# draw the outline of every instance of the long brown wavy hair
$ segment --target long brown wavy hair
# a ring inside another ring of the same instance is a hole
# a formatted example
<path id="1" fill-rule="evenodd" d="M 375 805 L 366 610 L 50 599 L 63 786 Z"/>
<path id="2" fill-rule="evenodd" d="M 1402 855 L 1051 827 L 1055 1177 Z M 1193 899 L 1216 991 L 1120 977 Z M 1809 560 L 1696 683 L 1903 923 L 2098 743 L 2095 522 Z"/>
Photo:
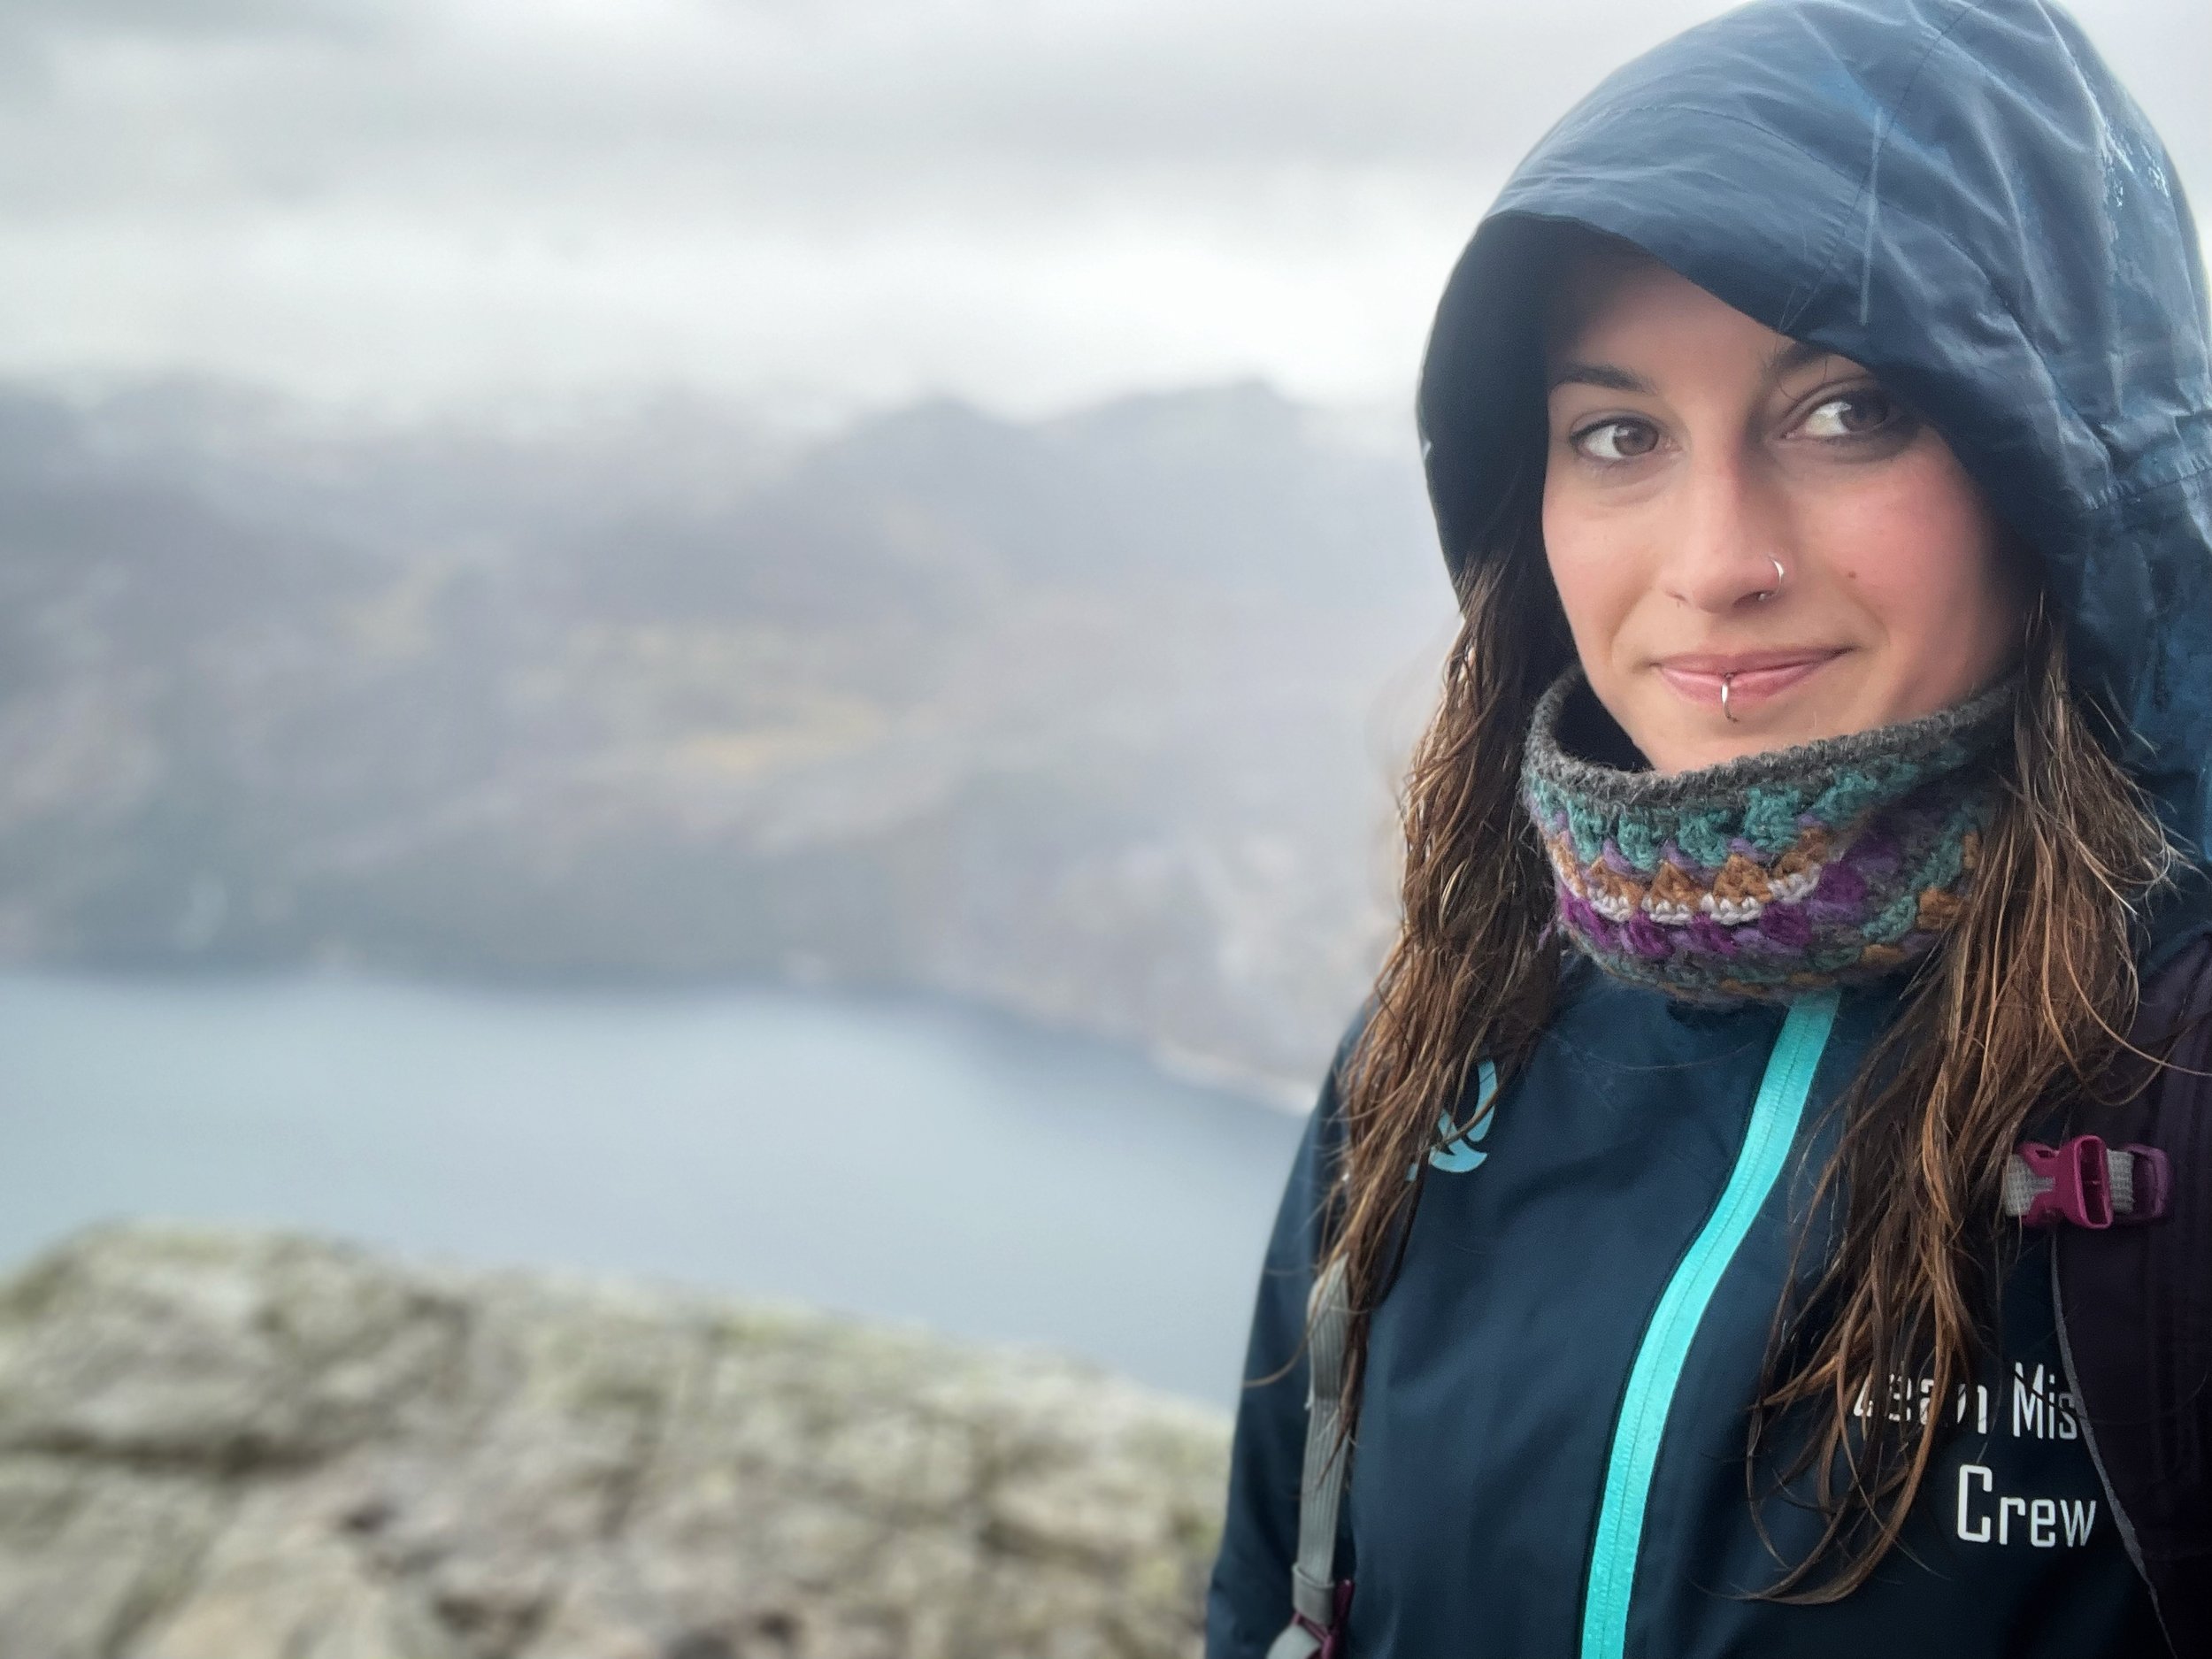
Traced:
<path id="1" fill-rule="evenodd" d="M 1902 1008 L 1837 1106 L 1843 1129 L 1813 1209 L 1837 1229 L 1809 1294 L 1778 1308 L 1745 1459 L 1750 1500 L 1761 1455 L 1778 1452 L 1782 1482 L 1807 1476 L 1824 1524 L 1817 1546 L 1763 1594 L 1792 1601 L 1838 1600 L 1863 1582 L 1898 1537 L 1947 1425 L 1948 1410 L 1892 1414 L 1861 1403 L 1884 1401 L 1893 1373 L 1927 1379 L 1931 1400 L 1947 1402 L 1982 1355 L 2002 1265 L 2001 1189 L 2004 1165 L 2032 1117 L 2096 1094 L 2135 1014 L 2139 907 L 2170 869 L 2171 849 L 2142 792 L 2112 758 L 2069 682 L 2062 630 L 2039 599 L 2029 605 L 2010 752 L 2000 758 L 2003 793 L 1960 916 L 1905 988 Z M 1367 1022 L 1338 1079 L 1347 1133 L 1326 1234 L 1352 1289 L 1345 1422 L 1356 1423 L 1370 1321 L 1394 1277 L 1444 1115 L 1457 1116 L 1480 1057 L 1509 1079 L 1524 1065 L 1554 1013 L 1565 948 L 1555 930 L 1552 872 L 1518 800 L 1522 744 L 1538 697 L 1571 660 L 1571 648 L 1542 552 L 1540 441 L 1528 434 L 1493 520 L 1462 565 L 1462 626 L 1444 672 L 1440 705 L 1415 752 L 1403 796 L 1402 928 L 1379 975 Z"/>

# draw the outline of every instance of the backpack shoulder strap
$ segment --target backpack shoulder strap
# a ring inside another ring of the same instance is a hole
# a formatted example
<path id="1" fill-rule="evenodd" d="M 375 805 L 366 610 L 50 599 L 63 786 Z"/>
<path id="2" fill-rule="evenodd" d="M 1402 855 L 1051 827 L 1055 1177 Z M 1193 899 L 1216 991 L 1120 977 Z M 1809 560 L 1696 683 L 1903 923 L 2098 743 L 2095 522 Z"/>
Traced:
<path id="1" fill-rule="evenodd" d="M 2053 1268 L 2062 1356 L 2120 1535 L 2151 1592 L 2174 1654 L 2212 1653 L 2212 939 L 2198 939 L 2167 961 L 2146 983 L 2133 1041 L 2167 1065 L 2123 1064 L 2123 1099 L 2085 1109 L 2080 1120 L 2097 1124 L 2106 1141 L 2159 1152 L 2168 1187 L 2162 1218 L 2150 1225 L 2062 1226 L 2055 1240 Z"/>
<path id="2" fill-rule="evenodd" d="M 1309 1374 L 1308 1417 L 1300 1495 L 1297 1554 L 1292 1570 L 1293 1619 L 1271 1646 L 1267 1659 L 1334 1659 L 1341 1646 L 1341 1621 L 1349 1601 L 1350 1585 L 1333 1577 L 1339 1523 L 1351 1449 L 1343 1430 L 1341 1391 L 1350 1316 L 1344 1263 L 1339 1256 L 1330 1261 L 1317 1279 L 1309 1303 Z"/>

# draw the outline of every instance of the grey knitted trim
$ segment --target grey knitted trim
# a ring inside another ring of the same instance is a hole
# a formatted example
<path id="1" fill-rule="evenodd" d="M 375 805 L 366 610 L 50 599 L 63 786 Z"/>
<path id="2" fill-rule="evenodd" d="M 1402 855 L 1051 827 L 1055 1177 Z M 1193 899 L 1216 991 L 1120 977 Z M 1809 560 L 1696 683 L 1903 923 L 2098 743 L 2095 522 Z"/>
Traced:
<path id="1" fill-rule="evenodd" d="M 1993 750 L 2010 724 L 2019 680 L 2012 676 L 1963 703 L 1913 720 L 1735 758 L 1710 767 L 1671 774 L 1616 768 L 1573 757 L 1559 744 L 1556 727 L 1568 698 L 1586 681 L 1578 664 L 1562 675 L 1538 702 L 1525 749 L 1524 780 L 1544 782 L 1596 808 L 1675 810 L 1743 799 L 1757 785 L 1793 784 L 1886 763 L 1904 763 L 1916 770 L 1935 764 L 1947 749 L 1953 755 Z"/>
<path id="2" fill-rule="evenodd" d="M 1783 999 L 1895 973 L 1932 952 L 1961 915 L 2004 788 L 1998 757 L 2017 689 L 2008 682 L 1947 711 L 1870 731 L 1759 754 L 1679 775 L 1624 771 L 1578 759 L 1560 749 L 1556 731 L 1565 702 L 1581 681 L 1578 670 L 1558 681 L 1540 702 L 1527 745 L 1521 794 L 1555 876 L 1560 927 L 1575 946 L 1611 975 L 1686 1000 Z"/>

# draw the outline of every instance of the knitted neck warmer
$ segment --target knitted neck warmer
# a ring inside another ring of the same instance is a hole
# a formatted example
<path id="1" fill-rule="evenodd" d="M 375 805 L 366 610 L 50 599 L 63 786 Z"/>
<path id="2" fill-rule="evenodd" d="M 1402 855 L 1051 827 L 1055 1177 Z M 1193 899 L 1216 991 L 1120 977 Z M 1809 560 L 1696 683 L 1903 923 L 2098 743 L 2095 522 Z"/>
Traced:
<path id="1" fill-rule="evenodd" d="M 1578 668 L 1556 682 L 1538 705 L 1525 749 L 1522 794 L 1555 872 L 1559 921 L 1566 935 L 1605 972 L 1686 1001 L 1781 1000 L 1892 972 L 1929 953 L 1957 916 L 2001 790 L 1993 761 L 2009 724 L 2014 687 L 2004 684 L 1960 706 L 1920 719 L 1671 775 L 1622 770 L 1579 758 L 1561 746 L 1558 725 L 1583 680 Z"/>

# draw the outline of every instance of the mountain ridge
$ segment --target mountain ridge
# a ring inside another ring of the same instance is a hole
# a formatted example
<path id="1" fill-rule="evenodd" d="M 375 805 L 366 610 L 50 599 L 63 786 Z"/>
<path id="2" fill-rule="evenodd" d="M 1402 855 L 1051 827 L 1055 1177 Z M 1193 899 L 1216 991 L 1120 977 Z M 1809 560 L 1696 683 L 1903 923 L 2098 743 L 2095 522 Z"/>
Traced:
<path id="1" fill-rule="evenodd" d="M 731 412 L 668 403 L 552 433 L 334 428 L 241 396 L 74 402 L 20 384 L 1 391 L 0 580 L 0 958 L 19 965 L 190 969 L 341 963 L 398 972 L 793 979 L 949 992 L 1285 1086 L 1309 1086 L 1372 969 L 1388 915 L 1388 788 L 1414 717 L 1406 687 L 1431 670 L 1451 611 L 1412 463 L 1364 448 L 1262 385 L 1141 396 L 1028 423 L 937 399 L 781 447 Z"/>

